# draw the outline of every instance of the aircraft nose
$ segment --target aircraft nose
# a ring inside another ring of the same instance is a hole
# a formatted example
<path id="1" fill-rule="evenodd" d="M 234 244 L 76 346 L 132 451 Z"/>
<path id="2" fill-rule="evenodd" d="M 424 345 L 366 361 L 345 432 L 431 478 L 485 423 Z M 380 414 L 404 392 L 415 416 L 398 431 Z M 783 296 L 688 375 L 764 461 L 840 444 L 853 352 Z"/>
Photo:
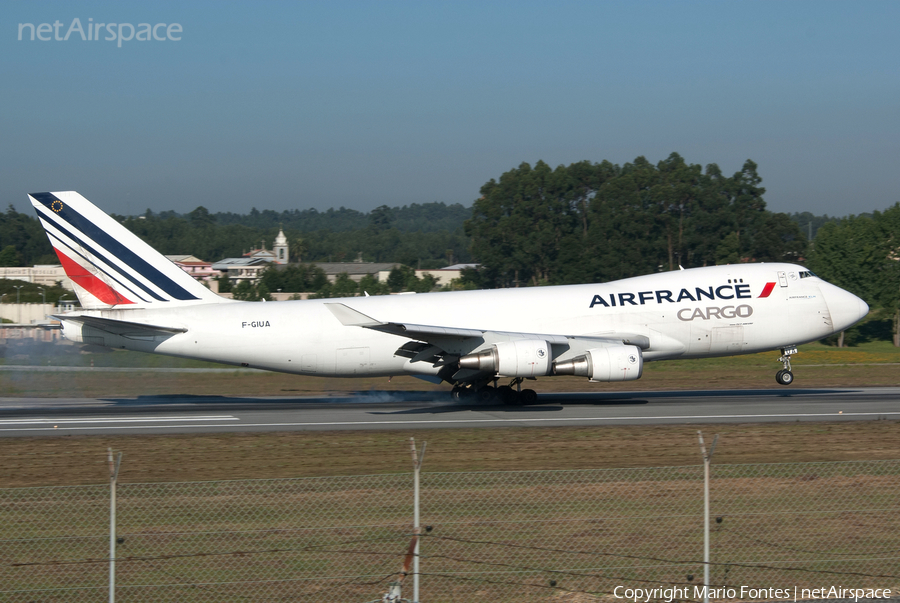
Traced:
<path id="1" fill-rule="evenodd" d="M 838 332 L 846 329 L 863 319 L 870 309 L 867 303 L 852 293 L 828 283 L 824 283 L 820 288 L 832 319 L 834 332 Z"/>

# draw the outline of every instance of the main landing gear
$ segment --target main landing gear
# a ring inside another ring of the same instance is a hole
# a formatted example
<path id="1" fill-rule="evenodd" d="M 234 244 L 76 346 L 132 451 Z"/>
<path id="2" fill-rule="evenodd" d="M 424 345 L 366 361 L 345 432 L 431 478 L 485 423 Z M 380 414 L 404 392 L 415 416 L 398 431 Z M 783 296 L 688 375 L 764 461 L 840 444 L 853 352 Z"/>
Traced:
<path id="1" fill-rule="evenodd" d="M 794 379 L 791 369 L 790 356 L 799 352 L 796 347 L 786 347 L 780 349 L 782 355 L 778 360 L 783 363 L 784 368 L 776 373 L 776 382 L 782 385 L 790 385 Z"/>
<path id="2" fill-rule="evenodd" d="M 452 399 L 459 401 L 469 399 L 484 403 L 501 403 L 505 405 L 524 405 L 537 403 L 538 394 L 533 389 L 521 389 L 522 378 L 516 378 L 511 381 L 510 385 L 498 386 L 495 378 L 493 385 L 485 384 L 458 385 L 454 386 L 451 392 Z"/>

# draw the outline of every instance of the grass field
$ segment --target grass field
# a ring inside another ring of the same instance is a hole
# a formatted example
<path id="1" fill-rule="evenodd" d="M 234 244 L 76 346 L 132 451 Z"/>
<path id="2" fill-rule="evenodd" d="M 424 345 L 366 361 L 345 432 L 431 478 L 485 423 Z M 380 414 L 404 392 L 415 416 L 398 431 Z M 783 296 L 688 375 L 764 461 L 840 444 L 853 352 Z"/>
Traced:
<path id="1" fill-rule="evenodd" d="M 319 432 L 195 434 L 135 436 L 68 436 L 0 439 L 0 487 L 100 484 L 107 480 L 106 448 L 124 451 L 120 480 L 125 483 L 381 474 L 411 471 L 408 437 L 429 441 L 423 469 L 428 472 L 671 466 L 700 464 L 696 425 L 665 425 L 661 426 L 547 427 L 475 428 L 471 429 Z M 715 460 L 717 464 L 816 461 L 900 459 L 900 421 L 810 422 L 702 426 L 706 435 L 720 434 Z"/>

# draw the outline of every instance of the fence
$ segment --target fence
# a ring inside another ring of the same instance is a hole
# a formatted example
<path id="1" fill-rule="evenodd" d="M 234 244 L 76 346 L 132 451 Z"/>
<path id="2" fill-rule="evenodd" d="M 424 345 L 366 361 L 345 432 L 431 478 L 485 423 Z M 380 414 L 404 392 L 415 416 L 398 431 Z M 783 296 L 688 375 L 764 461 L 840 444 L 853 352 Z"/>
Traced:
<path id="1" fill-rule="evenodd" d="M 697 599 L 703 573 L 703 472 L 701 466 L 632 469 L 421 474 L 421 518 L 427 530 L 421 541 L 421 601 L 584 601 L 610 599 L 615 588 L 684 587 L 682 599 Z M 410 542 L 413 508 L 411 475 L 403 475 L 118 485 L 117 601 L 369 601 L 380 599 L 397 573 Z M 711 585 L 719 587 L 788 588 L 900 588 L 900 461 L 712 465 Z M 0 601 L 103 601 L 107 597 L 109 486 L 0 489 Z"/>

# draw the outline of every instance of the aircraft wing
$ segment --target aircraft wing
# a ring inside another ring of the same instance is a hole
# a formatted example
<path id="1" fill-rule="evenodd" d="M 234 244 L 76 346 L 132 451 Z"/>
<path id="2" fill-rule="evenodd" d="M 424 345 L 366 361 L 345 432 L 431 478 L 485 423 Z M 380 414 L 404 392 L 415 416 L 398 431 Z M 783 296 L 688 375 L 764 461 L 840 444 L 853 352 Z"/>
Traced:
<path id="1" fill-rule="evenodd" d="M 546 341 L 554 347 L 586 349 L 590 347 L 602 347 L 625 344 L 637 346 L 645 350 L 650 347 L 650 339 L 644 335 L 618 333 L 583 335 L 574 335 L 496 331 L 394 322 L 381 322 L 341 303 L 327 303 L 327 307 L 343 325 L 366 328 L 408 338 L 410 341 L 400 346 L 394 354 L 410 358 L 411 362 L 423 361 L 430 362 L 437 366 L 453 364 L 461 357 L 493 343 L 523 339 L 538 339 Z M 458 372 L 456 378 L 462 377 Z"/>

